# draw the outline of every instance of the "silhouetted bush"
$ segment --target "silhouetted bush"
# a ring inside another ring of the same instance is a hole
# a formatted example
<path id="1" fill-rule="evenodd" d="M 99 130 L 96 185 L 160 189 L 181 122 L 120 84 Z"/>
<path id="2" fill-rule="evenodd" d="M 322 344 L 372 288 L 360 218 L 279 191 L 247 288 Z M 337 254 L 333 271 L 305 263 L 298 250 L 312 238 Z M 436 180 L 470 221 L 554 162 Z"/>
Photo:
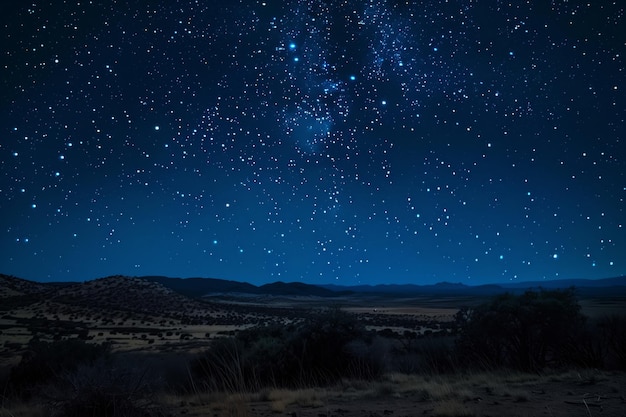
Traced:
<path id="1" fill-rule="evenodd" d="M 350 347 L 353 342 L 361 340 L 370 343 L 370 339 L 364 328 L 355 317 L 338 309 L 334 309 L 307 321 L 294 335 L 290 346 L 292 356 L 298 359 L 300 370 L 300 378 L 311 377 L 322 380 L 334 380 L 344 377 L 352 377 L 356 376 L 370 378 L 381 373 L 381 365 L 364 352 L 360 354 Z"/>
<path id="2" fill-rule="evenodd" d="M 436 333 L 426 336 L 415 337 L 408 345 L 406 342 L 401 343 L 401 348 L 393 350 L 391 370 L 406 373 L 434 374 L 449 373 L 457 370 L 458 366 L 454 349 L 454 337 L 447 335 L 439 335 Z"/>
<path id="3" fill-rule="evenodd" d="M 601 338 L 601 342 L 607 349 L 606 358 L 607 364 L 610 368 L 614 368 L 622 370 L 626 370 L 626 316 L 614 314 L 602 318 L 598 320 L 597 325 L 600 330 Z"/>
<path id="4" fill-rule="evenodd" d="M 572 333 L 568 339 L 563 340 L 560 361 L 561 365 L 571 365 L 584 368 L 604 368 L 607 364 L 606 360 L 610 349 L 608 341 L 608 337 L 598 320 L 587 320 L 576 329 L 572 329 Z"/>
<path id="5" fill-rule="evenodd" d="M 46 387 L 45 394 L 50 406 L 51 413 L 57 417 L 147 417 L 164 415 L 152 399 L 155 391 L 151 379 L 147 374 L 147 370 L 132 366 L 126 367 L 113 366 L 107 361 L 99 361 L 94 364 L 80 366 L 75 370 L 60 377 L 53 386 Z"/>
<path id="6" fill-rule="evenodd" d="M 496 297 L 490 302 L 481 305 L 473 309 L 463 309 L 456 315 L 459 337 L 457 344 L 457 352 L 465 362 L 487 367 L 507 366 L 527 371 L 536 371 L 548 366 L 557 366 L 564 365 L 573 360 L 572 353 L 581 339 L 580 329 L 584 326 L 585 318 L 581 313 L 573 289 L 567 290 L 550 290 L 528 291 L 521 295 L 505 294 Z"/>
<path id="7" fill-rule="evenodd" d="M 255 390 L 267 386 L 303 386 L 328 383 L 346 377 L 372 377 L 382 373 L 382 366 L 374 357 L 356 346 L 356 342 L 369 343 L 368 335 L 354 316 L 336 309 L 322 313 L 301 323 L 288 326 L 270 326 L 253 328 L 239 333 L 233 338 L 226 338 L 214 340 L 209 350 L 192 365 L 193 376 L 207 388 L 213 390 L 238 391 Z"/>
<path id="8" fill-rule="evenodd" d="M 21 362 L 10 371 L 9 384 L 15 394 L 27 398 L 41 385 L 66 372 L 76 370 L 79 365 L 87 363 L 94 363 L 97 359 L 109 354 L 110 348 L 108 344 L 90 344 L 78 339 L 73 339 L 50 342 L 42 341 L 34 337 L 29 343 L 28 350 L 23 354 Z"/>

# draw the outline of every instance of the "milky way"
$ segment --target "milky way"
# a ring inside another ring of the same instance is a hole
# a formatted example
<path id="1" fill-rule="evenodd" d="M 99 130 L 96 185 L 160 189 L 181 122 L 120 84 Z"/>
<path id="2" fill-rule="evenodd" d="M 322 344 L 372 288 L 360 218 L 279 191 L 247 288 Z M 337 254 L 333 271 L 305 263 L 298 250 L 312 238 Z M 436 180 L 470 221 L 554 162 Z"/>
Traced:
<path id="1" fill-rule="evenodd" d="M 527 2 L 473 1 L 420 2 L 391 0 L 197 1 L 70 1 L 27 2 L 1 7 L 2 37 L 0 108 L 0 272 L 38 280 L 83 280 L 114 274 L 218 277 L 260 283 L 279 280 L 338 284 L 463 282 L 469 284 L 523 280 L 608 277 L 626 274 L 626 241 L 624 199 L 626 195 L 625 78 L 626 27 L 622 2 L 545 1 Z"/>

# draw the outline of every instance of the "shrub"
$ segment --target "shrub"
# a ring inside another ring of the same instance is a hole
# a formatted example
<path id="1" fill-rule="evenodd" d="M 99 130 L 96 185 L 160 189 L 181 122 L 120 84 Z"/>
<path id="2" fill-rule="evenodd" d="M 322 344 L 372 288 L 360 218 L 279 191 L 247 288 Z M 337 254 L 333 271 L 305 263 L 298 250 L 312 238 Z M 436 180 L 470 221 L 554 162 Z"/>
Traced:
<path id="1" fill-rule="evenodd" d="M 505 294 L 496 297 L 490 302 L 481 305 L 473 310 L 463 308 L 456 316 L 459 335 L 457 343 L 457 353 L 469 363 L 478 363 L 488 366 L 507 366 L 527 371 L 537 371 L 549 365 L 554 366 L 562 365 L 572 347 L 578 343 L 579 330 L 584 324 L 585 318 L 581 313 L 572 288 L 568 290 L 549 290 L 527 291 L 521 295 Z"/>
<path id="2" fill-rule="evenodd" d="M 354 347 L 356 342 L 369 343 L 367 334 L 352 315 L 336 309 L 324 312 L 296 325 L 286 326 L 261 326 L 240 332 L 233 338 L 214 339 L 209 350 L 192 364 L 192 374 L 209 389 L 236 392 L 255 390 L 268 386 L 303 386 L 327 383 L 351 376 L 368 377 L 380 374 L 382 368 L 373 357 Z"/>
<path id="3" fill-rule="evenodd" d="M 94 364 L 81 366 L 60 378 L 55 385 L 47 389 L 47 395 L 51 401 L 51 410 L 57 417 L 146 417 L 163 415 L 150 398 L 153 392 L 144 372 L 137 368 L 124 369 L 110 366 L 102 360 Z"/>
<path id="4" fill-rule="evenodd" d="M 597 324 L 600 330 L 601 336 L 601 342 L 608 350 L 607 355 L 610 366 L 622 370 L 626 370 L 626 316 L 614 314 L 600 318 Z"/>
<path id="5" fill-rule="evenodd" d="M 609 349 L 609 345 L 606 334 L 604 332 L 600 321 L 593 321 L 588 321 L 583 324 L 577 329 L 572 331 L 569 340 L 564 340 L 562 346 L 561 355 L 561 364 L 570 364 L 578 367 L 589 368 L 599 368 L 604 367 Z"/>
<path id="6" fill-rule="evenodd" d="M 19 364 L 12 369 L 9 378 L 10 385 L 16 394 L 25 398 L 30 397 L 38 387 L 65 372 L 76 370 L 79 365 L 87 363 L 93 363 L 99 358 L 106 356 L 110 353 L 110 346 L 106 344 L 90 344 L 78 339 L 73 339 L 50 342 L 42 341 L 34 337 L 29 343 L 28 350 L 24 354 Z"/>
<path id="7" fill-rule="evenodd" d="M 396 363 L 401 366 L 397 370 L 402 371 L 402 366 L 410 368 L 404 369 L 409 373 L 432 374 L 436 374 L 452 372 L 457 369 L 457 363 L 454 350 L 454 339 L 449 336 L 439 336 L 435 334 L 430 335 L 417 338 L 412 344 L 411 349 L 399 353 L 398 358 L 402 359 Z"/>
<path id="8" fill-rule="evenodd" d="M 243 350 L 242 342 L 234 338 L 220 338 L 213 341 L 210 348 L 197 359 L 192 362 L 190 369 L 191 374 L 190 382 L 192 391 L 196 391 L 200 388 L 217 391 L 236 392 L 249 390 L 251 381 L 244 377 L 241 357 Z M 199 382 L 201 386 L 196 385 Z"/>
<path id="9" fill-rule="evenodd" d="M 308 321 L 294 334 L 290 345 L 291 355 L 298 359 L 300 379 L 312 378 L 325 382 L 353 376 L 370 377 L 380 373 L 380 366 L 366 355 L 357 355 L 355 351 L 349 347 L 351 343 L 360 340 L 371 342 L 363 327 L 359 324 L 355 317 L 338 309 L 333 309 Z"/>

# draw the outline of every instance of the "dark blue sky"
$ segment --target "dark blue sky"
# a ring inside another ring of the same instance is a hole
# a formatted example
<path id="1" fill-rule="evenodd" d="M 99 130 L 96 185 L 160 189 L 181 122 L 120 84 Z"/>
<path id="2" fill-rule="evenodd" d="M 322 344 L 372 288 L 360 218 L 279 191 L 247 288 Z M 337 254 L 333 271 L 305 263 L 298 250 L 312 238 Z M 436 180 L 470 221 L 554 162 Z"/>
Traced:
<path id="1" fill-rule="evenodd" d="M 626 217 L 625 72 L 626 34 L 623 2 L 517 2 L 475 1 L 422 2 L 381 0 L 330 1 L 167 1 L 73 1 L 23 2 L 0 7 L 2 42 L 0 61 L 0 272 L 36 280 L 85 280 L 113 274 L 215 277 L 261 283 L 278 280 L 345 284 L 463 282 L 467 284 L 562 278 L 599 278 L 626 274 Z"/>

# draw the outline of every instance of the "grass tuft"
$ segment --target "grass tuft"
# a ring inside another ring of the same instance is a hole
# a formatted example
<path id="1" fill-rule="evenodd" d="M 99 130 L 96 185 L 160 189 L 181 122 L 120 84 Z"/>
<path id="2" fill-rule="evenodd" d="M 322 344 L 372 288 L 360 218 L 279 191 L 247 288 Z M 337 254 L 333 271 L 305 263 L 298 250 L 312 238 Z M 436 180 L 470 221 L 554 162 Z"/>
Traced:
<path id="1" fill-rule="evenodd" d="M 325 404 L 326 392 L 321 390 L 309 388 L 310 389 L 301 389 L 295 390 L 279 389 L 271 390 L 268 396 L 268 399 L 271 403 L 271 409 L 280 410 L 275 412 L 283 412 L 287 406 L 295 404 L 302 407 L 311 408 L 316 408 L 321 407 Z"/>
<path id="2" fill-rule="evenodd" d="M 476 415 L 474 412 L 469 409 L 466 405 L 461 402 L 457 400 L 453 400 L 449 401 L 440 402 L 436 403 L 435 407 L 433 411 L 433 415 L 437 417 L 472 417 Z"/>

